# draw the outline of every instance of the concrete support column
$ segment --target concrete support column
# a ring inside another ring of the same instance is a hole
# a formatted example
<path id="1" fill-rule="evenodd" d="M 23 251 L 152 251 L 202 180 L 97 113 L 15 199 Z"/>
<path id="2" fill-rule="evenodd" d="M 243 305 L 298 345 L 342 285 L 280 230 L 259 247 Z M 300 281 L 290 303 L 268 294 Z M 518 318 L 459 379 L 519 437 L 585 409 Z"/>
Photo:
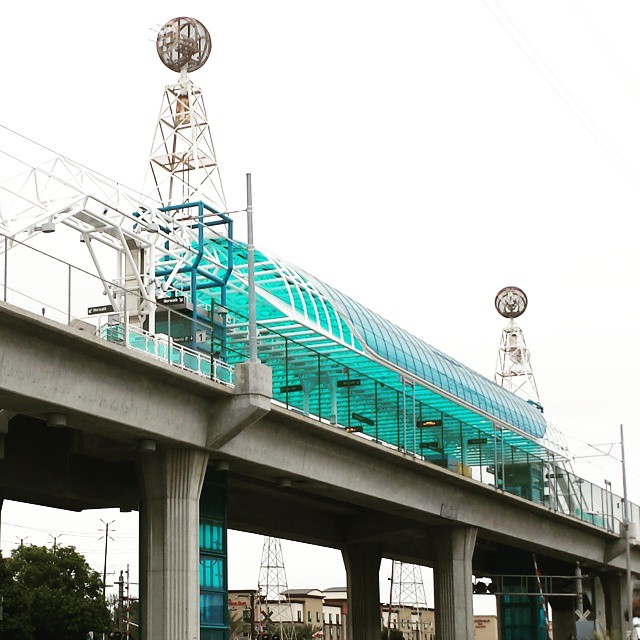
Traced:
<path id="1" fill-rule="evenodd" d="M 474 636 L 472 589 L 472 561 L 477 532 L 475 527 L 441 527 L 433 540 L 436 558 L 434 570 L 436 637 L 440 640 L 473 640 Z"/>
<path id="2" fill-rule="evenodd" d="M 381 626 L 381 614 L 379 584 L 379 575 L 381 559 L 380 549 L 376 545 L 360 544 L 348 544 L 342 551 L 347 577 L 347 604 L 348 608 L 347 625 L 347 640 L 380 640 Z"/>
<path id="3" fill-rule="evenodd" d="M 602 574 L 601 579 L 605 600 L 607 631 L 612 638 L 627 638 L 628 627 L 628 623 L 625 619 L 625 614 L 627 610 L 627 606 L 626 575 L 621 572 L 611 572 Z"/>
<path id="4" fill-rule="evenodd" d="M 200 450 L 174 448 L 155 451 L 140 451 L 138 465 L 143 497 L 140 512 L 140 592 L 142 611 L 142 640 L 192 640 L 200 637 L 199 590 L 199 500 L 209 454 Z"/>

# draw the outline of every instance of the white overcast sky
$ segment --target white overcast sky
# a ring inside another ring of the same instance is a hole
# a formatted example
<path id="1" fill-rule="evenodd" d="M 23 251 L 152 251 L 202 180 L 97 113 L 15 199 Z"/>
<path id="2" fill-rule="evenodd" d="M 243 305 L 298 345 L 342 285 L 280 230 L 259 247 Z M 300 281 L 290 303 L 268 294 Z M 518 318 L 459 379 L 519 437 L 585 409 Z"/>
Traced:
<path id="1" fill-rule="evenodd" d="M 164 85 L 176 78 L 156 57 L 153 31 L 176 15 L 192 15 L 206 24 L 214 41 L 210 61 L 192 77 L 203 89 L 230 209 L 244 207 L 244 173 L 253 172 L 256 243 L 300 266 L 485 375 L 492 377 L 503 320 L 492 307 L 496 291 L 515 283 L 528 293 L 530 306 L 522 321 L 546 414 L 569 435 L 594 443 L 618 439 L 618 424 L 626 424 L 631 498 L 640 501 L 638 370 L 640 360 L 638 276 L 638 204 L 640 196 L 640 8 L 636 0 L 483 0 L 375 1 L 220 0 L 216 2 L 60 2 L 10 2 L 1 8 L 0 56 L 4 69 L 0 122 L 129 186 L 141 187 Z M 109 513 L 64 514 L 8 503 L 3 514 L 2 547 L 9 551 L 20 536 L 39 544 L 61 531 L 100 568 L 99 518 L 116 521 L 110 572 L 134 562 L 135 516 Z M 324 587 L 345 583 L 339 554 L 284 543 L 290 586 Z M 232 534 L 230 548 L 230 586 L 247 588 L 257 583 L 261 540 L 244 534 Z M 602 470 L 590 465 L 583 472 L 598 481 L 607 476 L 621 492 L 619 467 Z"/>

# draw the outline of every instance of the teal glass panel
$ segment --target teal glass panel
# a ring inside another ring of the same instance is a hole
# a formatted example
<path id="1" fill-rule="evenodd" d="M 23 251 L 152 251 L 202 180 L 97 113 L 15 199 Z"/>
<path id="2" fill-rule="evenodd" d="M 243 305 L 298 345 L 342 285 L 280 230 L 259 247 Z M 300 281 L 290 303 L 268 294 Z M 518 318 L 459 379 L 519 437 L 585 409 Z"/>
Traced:
<path id="1" fill-rule="evenodd" d="M 202 589 L 221 588 L 224 586 L 224 562 L 222 558 L 216 558 L 201 556 L 200 561 L 200 586 Z"/>
<path id="2" fill-rule="evenodd" d="M 222 593 L 202 592 L 200 595 L 200 619 L 201 625 L 224 625 L 224 611 L 225 595 Z"/>
<path id="3" fill-rule="evenodd" d="M 199 529 L 199 543 L 200 549 L 204 550 L 222 552 L 224 548 L 224 534 L 223 527 L 218 524 L 206 522 L 200 522 Z"/>
<path id="4" fill-rule="evenodd" d="M 200 640 L 224 640 L 225 636 L 225 631 L 221 629 L 212 629 L 202 628 L 200 634 Z"/>

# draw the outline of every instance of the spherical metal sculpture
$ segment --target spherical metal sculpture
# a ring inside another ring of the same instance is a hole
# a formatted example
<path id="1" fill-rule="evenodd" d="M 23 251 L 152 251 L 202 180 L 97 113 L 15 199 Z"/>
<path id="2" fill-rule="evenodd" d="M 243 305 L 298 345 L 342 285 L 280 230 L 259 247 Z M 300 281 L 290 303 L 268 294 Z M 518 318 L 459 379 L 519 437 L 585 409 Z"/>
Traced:
<path id="1" fill-rule="evenodd" d="M 184 70 L 190 72 L 197 70 L 205 64 L 210 54 L 211 48 L 211 39 L 208 31 L 202 23 L 194 18 L 184 17 L 178 17 L 167 22 L 160 30 L 157 37 L 156 46 L 158 54 L 164 65 L 173 71 L 180 72 Z"/>
<path id="2" fill-rule="evenodd" d="M 527 308 L 527 297 L 523 290 L 517 287 L 509 286 L 500 290 L 496 296 L 495 301 L 495 307 L 499 314 L 506 318 L 512 319 L 521 316 Z"/>

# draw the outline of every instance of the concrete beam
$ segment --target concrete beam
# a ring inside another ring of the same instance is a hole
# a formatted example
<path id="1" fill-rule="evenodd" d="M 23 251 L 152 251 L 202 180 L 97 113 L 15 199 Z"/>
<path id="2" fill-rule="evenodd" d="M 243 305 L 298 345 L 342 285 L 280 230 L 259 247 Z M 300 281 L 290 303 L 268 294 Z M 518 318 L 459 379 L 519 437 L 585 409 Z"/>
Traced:
<path id="1" fill-rule="evenodd" d="M 83 430 L 106 433 L 124 440 L 153 437 L 200 447 L 205 447 L 210 415 L 215 405 L 232 396 L 232 390 L 162 362 L 152 360 L 141 353 L 79 332 L 73 329 L 0 303 L 0 407 L 40 417 L 52 413 L 68 414 L 68 426 Z"/>
<path id="2" fill-rule="evenodd" d="M 235 385 L 233 397 L 215 409 L 209 424 L 206 442 L 206 448 L 213 450 L 218 449 L 228 442 L 246 428 L 256 422 L 270 411 L 272 394 L 272 373 L 270 368 L 260 363 L 245 362 L 235 365 Z"/>
<path id="3" fill-rule="evenodd" d="M 498 491 L 488 486 L 359 438 L 301 416 L 282 415 L 285 411 L 274 407 L 268 416 L 243 432 L 220 449 L 221 454 L 272 474 L 312 479 L 317 491 L 329 499 L 334 499 L 389 515 L 401 514 L 404 519 L 431 524 L 435 521 L 475 527 L 482 538 L 544 554 L 571 562 L 582 561 L 605 567 L 607 544 L 618 538 L 610 533 L 515 496 Z M 640 572 L 640 550 L 634 547 L 632 560 L 635 571 Z M 622 557 L 608 561 L 615 567 L 623 567 Z"/>

